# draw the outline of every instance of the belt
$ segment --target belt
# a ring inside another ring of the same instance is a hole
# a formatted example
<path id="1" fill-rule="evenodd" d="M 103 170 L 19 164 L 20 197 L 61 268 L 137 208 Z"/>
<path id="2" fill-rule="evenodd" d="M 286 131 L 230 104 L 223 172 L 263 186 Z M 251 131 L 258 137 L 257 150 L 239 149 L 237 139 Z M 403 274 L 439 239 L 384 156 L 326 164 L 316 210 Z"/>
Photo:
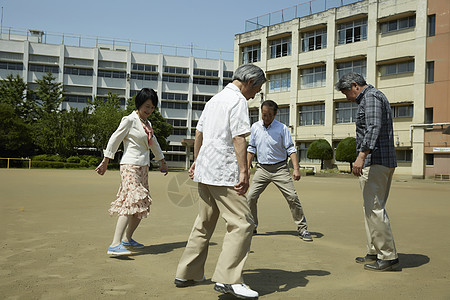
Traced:
<path id="1" fill-rule="evenodd" d="M 258 163 L 262 166 L 272 166 L 280 164 L 283 164 L 287 162 L 287 158 L 286 160 L 282 161 L 272 164 L 264 164 Z"/>

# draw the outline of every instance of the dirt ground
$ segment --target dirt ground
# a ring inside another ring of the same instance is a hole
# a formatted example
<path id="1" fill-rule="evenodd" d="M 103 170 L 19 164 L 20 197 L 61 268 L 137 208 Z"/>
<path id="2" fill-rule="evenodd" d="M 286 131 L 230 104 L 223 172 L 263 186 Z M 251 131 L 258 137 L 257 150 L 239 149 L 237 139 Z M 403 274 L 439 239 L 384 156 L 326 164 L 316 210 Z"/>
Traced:
<path id="1" fill-rule="evenodd" d="M 188 288 L 175 288 L 173 282 L 177 265 L 197 213 L 195 185 L 190 182 L 184 172 L 171 172 L 166 178 L 159 172 L 150 172 L 150 186 L 153 199 L 152 212 L 136 231 L 134 238 L 147 246 L 127 258 L 111 258 L 105 253 L 113 235 L 116 218 L 108 215 L 107 210 L 117 191 L 120 179 L 118 171 L 109 171 L 102 177 L 89 170 L 40 170 L 0 169 L 0 299 L 7 299 L 210 299 L 235 299 L 215 292 L 210 280 L 221 248 L 225 227 L 221 219 L 211 241 L 206 270 L 206 283 Z M 296 184 L 314 240 L 311 244 L 300 240 L 295 234 L 295 227 L 286 203 L 277 189 L 272 185 L 263 193 L 259 203 L 260 221 L 259 234 L 253 238 L 251 251 L 245 267 L 244 278 L 247 284 L 260 293 L 260 299 L 450 299 L 450 183 L 416 180 L 395 177 L 387 207 L 400 259 L 400 269 L 395 272 L 370 272 L 354 262 L 355 256 L 365 255 L 365 238 L 361 195 L 356 177 L 335 175 L 330 177 L 307 176 Z"/>

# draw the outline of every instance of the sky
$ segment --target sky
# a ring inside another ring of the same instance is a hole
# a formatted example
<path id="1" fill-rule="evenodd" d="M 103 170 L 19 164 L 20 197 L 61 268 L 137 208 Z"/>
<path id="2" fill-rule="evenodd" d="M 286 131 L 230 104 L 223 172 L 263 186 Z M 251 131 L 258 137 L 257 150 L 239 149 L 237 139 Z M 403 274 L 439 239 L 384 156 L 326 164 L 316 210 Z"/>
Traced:
<path id="1" fill-rule="evenodd" d="M 232 0 L 226 1 L 204 0 L 105 0 L 0 0 L 0 5 L 3 9 L 2 25 L 3 29 L 10 27 L 17 29 L 32 29 L 55 33 L 61 33 L 104 37 L 179 46 L 194 45 L 195 47 L 233 51 L 234 45 L 234 35 L 245 31 L 245 21 L 249 19 L 303 3 L 308 0 Z"/>

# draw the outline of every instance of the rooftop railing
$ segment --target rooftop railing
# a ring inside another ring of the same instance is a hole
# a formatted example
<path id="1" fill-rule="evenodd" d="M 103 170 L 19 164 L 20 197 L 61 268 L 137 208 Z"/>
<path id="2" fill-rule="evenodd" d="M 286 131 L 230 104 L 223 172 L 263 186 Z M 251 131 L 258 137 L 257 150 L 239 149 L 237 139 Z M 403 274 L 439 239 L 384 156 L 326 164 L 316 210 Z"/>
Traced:
<path id="1" fill-rule="evenodd" d="M 32 42 L 56 45 L 61 44 L 78 47 L 94 48 L 94 47 L 116 51 L 128 51 L 153 54 L 162 54 L 174 56 L 178 56 L 214 59 L 233 60 L 234 52 L 230 51 L 214 49 L 201 48 L 192 44 L 184 46 L 155 43 L 117 38 L 104 37 L 62 33 L 34 30 L 20 29 L 9 27 L 3 27 L 0 31 L 0 38 L 4 40 L 14 40 L 21 41 L 28 40 Z"/>
<path id="2" fill-rule="evenodd" d="M 270 13 L 250 19 L 246 20 L 245 25 L 245 32 L 256 30 L 261 28 L 289 21 L 298 18 L 304 17 L 325 11 L 329 9 L 343 6 L 358 2 L 363 0 L 313 0 L 306 2 L 284 9 Z"/>

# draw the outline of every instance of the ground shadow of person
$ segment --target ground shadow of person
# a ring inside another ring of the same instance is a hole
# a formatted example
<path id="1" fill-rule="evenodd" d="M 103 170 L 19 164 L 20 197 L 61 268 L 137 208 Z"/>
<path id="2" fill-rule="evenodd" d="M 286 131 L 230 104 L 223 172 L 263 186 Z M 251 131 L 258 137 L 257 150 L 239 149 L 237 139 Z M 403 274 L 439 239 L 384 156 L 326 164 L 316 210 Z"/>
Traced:
<path id="1" fill-rule="evenodd" d="M 428 256 L 420 254 L 412 254 L 398 253 L 399 262 L 400 262 L 399 266 L 396 270 L 400 271 L 404 268 L 413 268 L 421 266 L 425 264 L 429 263 L 430 259 Z"/>
<path id="2" fill-rule="evenodd" d="M 167 253 L 177 249 L 186 247 L 187 241 L 183 241 L 181 242 L 166 243 L 153 245 L 145 246 L 141 248 L 132 248 L 133 252 L 132 256 L 135 256 L 151 254 L 158 254 Z M 209 246 L 214 246 L 218 244 L 210 241 Z"/>
<path id="3" fill-rule="evenodd" d="M 271 294 L 277 292 L 285 292 L 297 287 L 303 287 L 307 285 L 309 281 L 306 277 L 313 276 L 326 276 L 331 274 L 330 272 L 322 270 L 305 270 L 296 272 L 277 269 L 256 269 L 252 270 L 245 270 L 243 275 L 245 283 L 249 285 L 254 290 L 258 292 L 260 296 Z M 220 295 L 219 299 L 223 300 L 230 299 L 236 299 L 232 296 L 228 295 Z"/>
<path id="4" fill-rule="evenodd" d="M 263 236 L 282 235 L 290 235 L 297 236 L 300 234 L 296 231 L 274 231 L 270 232 L 266 232 L 262 233 L 258 232 L 257 235 L 258 236 Z M 311 236 L 315 239 L 319 239 L 323 237 L 324 236 L 322 233 L 316 232 L 309 232 Z"/>

